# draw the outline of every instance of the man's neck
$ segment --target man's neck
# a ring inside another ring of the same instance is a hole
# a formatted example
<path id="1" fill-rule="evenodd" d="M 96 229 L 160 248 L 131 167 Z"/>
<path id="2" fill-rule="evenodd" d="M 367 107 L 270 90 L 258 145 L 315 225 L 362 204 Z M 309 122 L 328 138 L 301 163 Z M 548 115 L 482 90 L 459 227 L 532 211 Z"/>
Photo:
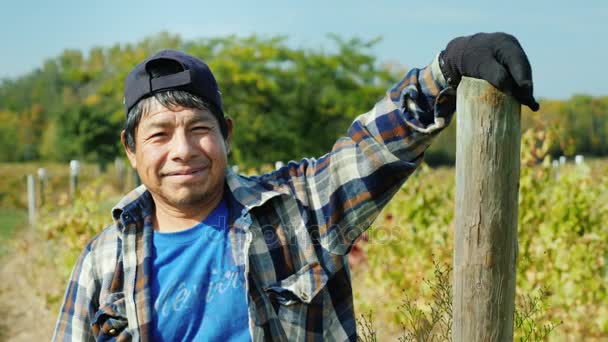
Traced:
<path id="1" fill-rule="evenodd" d="M 171 206 L 161 201 L 155 201 L 155 212 L 153 216 L 153 225 L 155 230 L 159 232 L 176 232 L 185 230 L 194 226 L 204 220 L 218 205 L 222 201 L 222 196 L 218 196 L 218 197 L 206 202 L 203 202 L 190 205 Z"/>

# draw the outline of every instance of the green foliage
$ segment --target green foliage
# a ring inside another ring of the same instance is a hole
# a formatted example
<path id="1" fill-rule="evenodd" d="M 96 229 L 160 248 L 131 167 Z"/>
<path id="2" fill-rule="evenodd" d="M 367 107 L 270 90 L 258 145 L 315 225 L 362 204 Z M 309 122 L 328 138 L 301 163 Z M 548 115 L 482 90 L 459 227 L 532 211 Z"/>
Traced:
<path id="1" fill-rule="evenodd" d="M 343 40 L 335 36 L 330 38 L 336 48 L 334 52 L 289 47 L 285 38 L 279 37 L 264 38 L 256 36 L 241 38 L 233 36 L 186 41 L 166 32 L 132 45 L 116 45 L 110 48 L 93 48 L 86 56 L 79 51 L 66 50 L 56 58 L 46 61 L 41 69 L 16 80 L 4 81 L 0 88 L 0 129 L 2 143 L 0 151 L 4 161 L 21 161 L 41 158 L 46 160 L 63 161 L 78 159 L 105 164 L 121 153 L 119 138 L 125 115 L 122 103 L 124 79 L 130 70 L 149 55 L 163 48 L 182 49 L 207 61 L 214 71 L 224 95 L 224 109 L 236 122 L 233 140 L 233 159 L 243 167 L 256 167 L 306 156 L 317 156 L 326 152 L 338 136 L 342 135 L 354 117 L 372 106 L 395 79 L 387 69 L 379 66 L 369 49 L 377 40 L 366 42 L 359 39 Z"/>
<path id="2" fill-rule="evenodd" d="M 452 285 L 450 276 L 451 268 L 441 265 L 433 259 L 434 269 L 434 278 L 424 281 L 430 290 L 431 302 L 427 305 L 431 307 L 429 312 L 420 308 L 419 303 L 410 296 L 404 290 L 404 298 L 398 309 L 404 318 L 402 323 L 403 333 L 399 340 L 403 342 L 410 341 L 450 341 L 452 330 Z"/>
<path id="3" fill-rule="evenodd" d="M 548 337 L 562 322 L 549 322 L 541 325 L 538 321 L 542 320 L 546 310 L 546 306 L 547 292 L 541 287 L 536 293 L 519 295 L 516 301 L 516 306 L 514 314 L 514 327 L 516 339 L 521 342 L 534 341 L 545 341 Z"/>
<path id="4" fill-rule="evenodd" d="M 67 161 L 75 159 L 106 164 L 114 159 L 120 153 L 119 145 L 115 143 L 119 138 L 118 133 L 121 129 L 120 125 L 112 122 L 109 114 L 96 109 L 90 105 L 78 105 L 60 114 L 58 119 L 61 124 L 55 127 L 57 131 L 55 137 L 70 137 L 70 139 L 57 139 L 56 150 L 52 151 L 57 153 L 61 161 Z M 100 144 L 99 142 L 110 142 Z"/>
<path id="5" fill-rule="evenodd" d="M 111 208 L 120 197 L 116 195 L 116 190 L 106 180 L 98 179 L 93 181 L 80 191 L 77 200 L 72 203 L 67 197 L 63 197 L 55 206 L 45 208 L 42 213 L 38 229 L 48 240 L 52 241 L 51 248 L 55 257 L 52 261 L 65 278 L 68 277 L 77 257 L 82 251 L 85 245 L 106 226 L 110 224 L 109 220 Z"/>
<path id="6" fill-rule="evenodd" d="M 377 342 L 378 340 L 376 329 L 374 325 L 373 317 L 373 313 L 371 311 L 366 314 L 361 314 L 359 319 L 357 319 L 358 333 L 357 340 L 359 342 Z"/>
<path id="7" fill-rule="evenodd" d="M 549 167 L 550 157 L 545 157 L 543 165 L 536 168 L 523 168 L 520 184 L 520 213 L 519 218 L 520 240 L 520 273 L 517 279 L 518 288 L 526 292 L 542 287 L 548 288 L 548 304 L 553 307 L 552 314 L 556 319 L 564 321 L 565 329 L 577 331 L 583 326 L 591 325 L 589 333 L 608 333 L 608 284 L 605 279 L 607 269 L 608 243 L 608 230 L 605 225 L 608 220 L 608 207 L 605 200 L 608 189 L 608 178 L 606 172 L 597 177 L 588 165 L 572 165 L 557 169 Z M 539 135 L 531 132 L 523 138 L 530 140 L 539 140 Z"/>
<path id="8" fill-rule="evenodd" d="M 339 51 L 331 54 L 320 51 L 288 48 L 285 38 L 262 39 L 254 36 L 247 38 L 230 37 L 199 42 L 188 46 L 188 52 L 208 60 L 224 92 L 224 107 L 228 115 L 235 119 L 233 158 L 238 164 L 250 167 L 281 160 L 285 161 L 300 157 L 321 155 L 328 150 L 339 135 L 343 135 L 351 120 L 363 110 L 370 108 L 382 94 L 386 85 L 392 80 L 388 72 L 376 67 L 374 58 L 364 51 L 372 44 L 355 39 L 344 41 L 334 38 Z"/>

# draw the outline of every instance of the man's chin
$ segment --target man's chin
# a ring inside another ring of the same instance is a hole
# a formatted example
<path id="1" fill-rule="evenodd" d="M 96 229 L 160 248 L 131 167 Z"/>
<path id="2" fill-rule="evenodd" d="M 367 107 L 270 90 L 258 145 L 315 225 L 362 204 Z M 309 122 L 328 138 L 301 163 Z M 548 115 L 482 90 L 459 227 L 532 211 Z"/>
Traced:
<path id="1" fill-rule="evenodd" d="M 203 207 L 218 199 L 216 197 L 222 195 L 214 191 L 210 191 L 201 185 L 202 186 L 190 187 L 176 187 L 163 189 L 163 191 L 156 193 L 155 199 L 161 201 L 170 206 L 176 208 L 184 207 L 184 209 L 190 209 L 193 207 Z M 223 188 L 217 191 L 223 193 Z"/>
<path id="2" fill-rule="evenodd" d="M 205 194 L 186 194 L 181 196 L 177 195 L 170 198 L 168 198 L 168 202 L 175 206 L 192 206 L 196 205 L 203 204 L 208 200 L 208 196 Z"/>

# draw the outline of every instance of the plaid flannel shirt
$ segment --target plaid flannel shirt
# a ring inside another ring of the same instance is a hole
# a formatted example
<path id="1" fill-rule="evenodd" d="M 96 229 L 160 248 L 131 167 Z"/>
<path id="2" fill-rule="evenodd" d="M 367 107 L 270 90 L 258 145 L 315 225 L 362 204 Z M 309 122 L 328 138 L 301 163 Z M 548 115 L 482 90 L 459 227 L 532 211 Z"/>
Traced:
<path id="1" fill-rule="evenodd" d="M 318 159 L 304 159 L 258 177 L 246 177 L 235 174 L 227 167 L 226 190 L 230 211 L 229 226 L 234 260 L 245 272 L 250 332 L 253 340 L 300 341 L 356 341 L 356 325 L 347 255 L 356 238 L 370 226 L 383 207 L 422 161 L 423 154 L 433 138 L 451 120 L 455 107 L 455 95 L 447 86 L 435 59 L 427 68 L 413 69 L 380 100 L 371 111 L 356 118 L 348 130 L 348 136 L 337 140 L 331 151 Z M 68 285 L 53 339 L 78 341 L 93 340 L 149 340 L 153 306 L 150 289 L 153 202 L 147 190 L 142 186 L 129 193 L 112 211 L 113 223 L 91 241 L 77 260 Z"/>

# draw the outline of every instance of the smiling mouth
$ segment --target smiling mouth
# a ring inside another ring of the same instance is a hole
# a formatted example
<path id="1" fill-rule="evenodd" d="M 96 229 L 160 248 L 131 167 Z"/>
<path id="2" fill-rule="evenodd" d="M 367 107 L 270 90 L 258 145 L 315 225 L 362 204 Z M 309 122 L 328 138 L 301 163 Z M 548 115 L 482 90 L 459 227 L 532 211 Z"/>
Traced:
<path id="1" fill-rule="evenodd" d="M 196 176 L 201 174 L 206 170 L 206 166 L 201 168 L 191 169 L 187 170 L 177 171 L 167 173 L 162 176 L 169 177 L 181 177 Z"/>

